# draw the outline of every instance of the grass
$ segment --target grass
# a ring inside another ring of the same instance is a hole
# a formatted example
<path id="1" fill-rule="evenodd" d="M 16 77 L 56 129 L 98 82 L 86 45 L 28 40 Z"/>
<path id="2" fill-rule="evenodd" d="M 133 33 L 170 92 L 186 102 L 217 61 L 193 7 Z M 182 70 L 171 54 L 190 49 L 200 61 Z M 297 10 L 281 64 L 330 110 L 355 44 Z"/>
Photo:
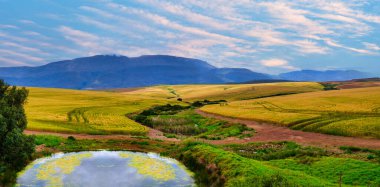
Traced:
<path id="1" fill-rule="evenodd" d="M 102 140 L 86 139 L 64 138 L 56 136 L 48 135 L 36 135 L 36 145 L 44 145 L 44 149 L 43 149 L 34 156 L 39 157 L 47 155 L 52 153 L 59 152 L 73 152 L 86 151 L 109 150 L 117 151 L 122 150 L 129 150 L 145 152 L 154 152 L 158 153 L 165 152 L 169 147 L 173 146 L 171 143 L 154 140 L 144 137 L 135 137 L 130 140 Z"/>
<path id="2" fill-rule="evenodd" d="M 137 95 L 133 96 L 120 93 L 95 91 L 84 91 L 60 89 L 42 88 L 28 88 L 30 92 L 27 105 L 25 107 L 28 120 L 28 129 L 33 130 L 72 133 L 101 134 L 120 134 L 143 135 L 147 133 L 148 129 L 125 116 L 126 114 L 136 112 L 155 105 L 171 102 L 162 100 L 154 99 L 145 96 Z"/>
<path id="3" fill-rule="evenodd" d="M 364 137 L 380 138 L 380 87 L 374 87 L 372 88 L 364 88 L 329 91 L 323 91 L 274 97 L 230 102 L 226 105 L 209 105 L 202 108 L 203 111 L 209 112 L 226 116 L 270 122 L 299 130 L 318 132 L 337 135 Z"/>
<path id="4" fill-rule="evenodd" d="M 243 157 L 231 152 L 225 151 L 219 148 L 204 144 L 187 144 L 181 151 L 179 158 L 185 165 L 197 173 L 195 177 L 199 181 L 206 186 L 285 186 L 334 186 L 332 183 L 316 177 L 311 176 L 299 171 L 294 171 L 270 166 L 260 161 Z"/>
<path id="5" fill-rule="evenodd" d="M 274 166 L 280 168 L 287 169 L 295 171 L 301 171 L 309 175 L 324 179 L 332 183 L 339 183 L 341 176 L 342 180 L 342 184 L 352 185 L 359 186 L 380 186 L 380 168 L 379 164 L 371 163 L 352 159 L 346 158 L 323 157 L 308 164 L 304 164 L 299 161 L 295 159 L 273 160 L 268 162 L 269 165 Z"/>

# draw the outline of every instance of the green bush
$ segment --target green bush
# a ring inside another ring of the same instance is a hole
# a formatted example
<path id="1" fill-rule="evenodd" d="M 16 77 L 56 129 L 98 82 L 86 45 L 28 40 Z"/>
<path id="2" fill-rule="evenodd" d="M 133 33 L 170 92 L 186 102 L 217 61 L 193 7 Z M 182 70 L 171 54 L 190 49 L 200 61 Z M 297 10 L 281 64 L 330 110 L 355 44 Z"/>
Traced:
<path id="1" fill-rule="evenodd" d="M 36 145 L 40 145 L 44 144 L 47 147 L 54 147 L 59 146 L 63 141 L 64 143 L 64 139 L 60 137 L 49 135 L 39 135 L 35 136 L 35 141 Z"/>
<path id="2" fill-rule="evenodd" d="M 23 106 L 26 101 L 28 95 L 28 91 L 25 88 L 19 89 L 14 86 L 12 88 L 0 79 L 0 169 L 1 167 L 0 176 L 0 186 L 4 186 L 15 180 L 15 173 L 25 167 L 29 160 L 31 159 L 35 149 L 34 137 L 24 135 L 23 132 L 27 125 L 27 120 Z"/>

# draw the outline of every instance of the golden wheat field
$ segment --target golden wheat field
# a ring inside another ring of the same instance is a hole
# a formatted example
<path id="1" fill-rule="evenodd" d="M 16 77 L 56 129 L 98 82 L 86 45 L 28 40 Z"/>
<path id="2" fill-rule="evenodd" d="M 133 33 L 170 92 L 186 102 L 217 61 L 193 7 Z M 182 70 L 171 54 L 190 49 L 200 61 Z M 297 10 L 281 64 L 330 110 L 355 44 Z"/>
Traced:
<path id="1" fill-rule="evenodd" d="M 139 89 L 128 92 L 124 92 L 124 94 L 129 95 L 142 95 L 149 96 L 155 98 L 159 98 L 174 99 L 181 98 L 187 101 L 206 100 L 226 100 L 230 101 L 241 100 L 247 100 L 255 98 L 266 97 L 280 95 L 286 95 L 291 94 L 318 91 L 324 89 L 319 83 L 307 82 L 290 82 L 288 83 L 274 83 L 252 84 L 239 84 L 207 85 L 188 85 L 160 86 L 156 86 Z"/>
<path id="2" fill-rule="evenodd" d="M 86 91 L 44 88 L 29 88 L 30 94 L 26 109 L 29 124 L 28 129 L 33 130 L 74 133 L 101 134 L 124 134 L 143 135 L 147 133 L 147 128 L 126 117 L 126 114 L 137 112 L 155 105 L 174 103 L 183 105 L 187 103 L 176 101 L 180 97 L 186 102 L 192 102 L 198 100 L 228 100 L 227 105 L 209 105 L 202 108 L 203 111 L 209 112 L 226 116 L 270 122 L 286 126 L 293 129 L 326 133 L 338 135 L 380 138 L 380 87 L 351 89 L 332 91 L 319 91 L 324 88 L 318 83 L 299 82 L 295 83 L 240 84 L 236 85 L 195 85 L 157 86 L 135 89 L 131 91 Z"/>
<path id="3" fill-rule="evenodd" d="M 294 129 L 326 133 L 338 135 L 368 137 L 380 138 L 380 87 L 374 87 L 370 88 L 363 88 L 342 90 L 330 91 L 322 91 L 258 99 L 229 102 L 227 106 L 215 105 L 206 106 L 202 108 L 203 111 L 222 115 L 226 116 L 271 122 L 287 126 Z"/>
<path id="4" fill-rule="evenodd" d="M 165 104 L 168 102 L 139 95 L 124 95 L 119 93 L 95 91 L 85 91 L 61 89 L 43 88 L 27 88 L 30 91 L 28 101 L 25 108 L 28 120 L 28 129 L 33 130 L 74 133 L 101 134 L 113 134 L 111 133 L 141 135 L 146 134 L 147 128 L 126 117 L 126 114 L 135 112 L 149 107 L 153 105 Z"/>

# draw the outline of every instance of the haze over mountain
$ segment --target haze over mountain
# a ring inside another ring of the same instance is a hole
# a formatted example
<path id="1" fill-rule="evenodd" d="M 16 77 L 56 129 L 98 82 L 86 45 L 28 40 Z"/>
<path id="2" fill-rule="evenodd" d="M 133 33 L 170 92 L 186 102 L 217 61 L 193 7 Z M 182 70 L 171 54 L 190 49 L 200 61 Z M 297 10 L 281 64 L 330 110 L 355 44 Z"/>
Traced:
<path id="1" fill-rule="evenodd" d="M 295 81 L 316 81 L 320 82 L 325 81 L 342 81 L 356 79 L 367 78 L 372 76 L 370 74 L 354 70 L 332 70 L 324 71 L 306 70 L 302 70 L 300 71 L 295 71 L 281 74 L 278 76 L 282 79 L 290 80 Z"/>
<path id="2" fill-rule="evenodd" d="M 147 86 L 161 84 L 188 84 L 211 83 L 220 83 L 241 82 L 253 80 L 270 79 L 269 75 L 253 72 L 247 69 L 241 68 L 217 68 L 204 61 L 194 59 L 162 55 L 153 55 L 130 58 L 124 56 L 106 55 L 99 55 L 97 56 L 87 57 L 50 63 L 46 65 L 35 67 L 24 67 L 0 68 L 0 78 L 4 79 L 11 84 L 26 86 L 49 87 L 83 89 L 98 89 L 113 88 L 136 87 Z"/>

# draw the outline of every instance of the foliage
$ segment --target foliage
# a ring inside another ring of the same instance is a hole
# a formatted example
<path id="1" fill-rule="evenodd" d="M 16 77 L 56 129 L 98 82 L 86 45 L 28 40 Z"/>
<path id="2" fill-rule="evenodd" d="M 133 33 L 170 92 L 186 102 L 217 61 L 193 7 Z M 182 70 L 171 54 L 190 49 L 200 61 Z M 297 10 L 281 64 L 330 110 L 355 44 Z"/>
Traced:
<path id="1" fill-rule="evenodd" d="M 34 151 L 34 141 L 33 137 L 29 137 L 23 134 L 23 130 L 27 127 L 27 121 L 24 110 L 23 106 L 26 101 L 28 95 L 28 91 L 24 88 L 20 89 L 16 88 L 15 86 L 11 87 L 4 82 L 5 81 L 0 80 L 0 186 L 1 184 L 5 185 L 7 179 L 11 179 L 15 172 L 21 170 L 27 163 L 31 158 L 32 154 Z"/>
<path id="2" fill-rule="evenodd" d="M 307 147 L 301 146 L 293 142 L 270 142 L 266 143 L 259 143 L 237 144 L 231 144 L 222 147 L 226 150 L 231 151 L 244 157 L 251 158 L 257 160 L 266 160 L 283 159 L 291 157 L 295 157 L 299 158 L 306 157 L 314 157 L 327 156 L 328 152 L 322 149 L 313 147 Z"/>
<path id="3" fill-rule="evenodd" d="M 361 153 L 366 153 L 368 154 L 367 157 L 368 160 L 377 160 L 379 164 L 380 162 L 380 150 L 375 150 L 364 148 L 355 147 L 349 146 L 342 146 L 338 148 L 348 154 Z"/>
<path id="4" fill-rule="evenodd" d="M 47 147 L 56 147 L 60 145 L 64 140 L 63 138 L 57 136 L 49 135 L 40 135 L 35 137 L 35 141 L 36 145 L 40 145 L 44 144 Z"/>
<path id="5" fill-rule="evenodd" d="M 173 134 L 189 136 L 195 136 L 200 138 L 216 140 L 224 139 L 228 137 L 238 137 L 243 138 L 252 136 L 253 129 L 247 127 L 246 125 L 242 124 L 233 123 L 233 124 L 218 120 L 214 119 L 209 119 L 195 113 L 192 107 L 187 106 L 173 105 L 167 104 L 169 105 L 157 106 L 147 109 L 142 112 L 131 117 L 140 123 L 148 126 L 152 128 L 157 129 L 166 133 Z M 219 103 L 219 101 L 203 101 L 198 103 L 203 103 L 201 106 L 206 103 Z M 197 101 L 192 104 L 199 102 Z"/>
<path id="6" fill-rule="evenodd" d="M 324 87 L 323 88 L 325 91 L 330 90 L 337 90 L 340 89 L 336 86 L 338 86 L 338 84 L 326 83 L 322 83 L 320 84 Z"/>

